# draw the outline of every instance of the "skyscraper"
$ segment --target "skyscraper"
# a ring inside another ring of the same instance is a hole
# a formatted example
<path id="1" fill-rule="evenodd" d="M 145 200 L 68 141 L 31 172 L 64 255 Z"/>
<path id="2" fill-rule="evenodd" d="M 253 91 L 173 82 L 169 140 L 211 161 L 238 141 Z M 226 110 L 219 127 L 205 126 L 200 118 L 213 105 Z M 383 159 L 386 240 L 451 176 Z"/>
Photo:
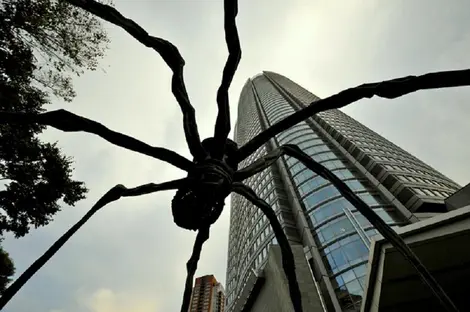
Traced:
<path id="1" fill-rule="evenodd" d="M 239 167 L 244 167 L 271 150 L 283 144 L 296 144 L 311 157 L 329 169 L 352 189 L 392 227 L 400 227 L 448 210 L 443 200 L 459 189 L 459 185 L 418 159 L 337 109 L 320 113 L 276 136 L 245 160 Z M 347 200 L 343 198 L 332 184 L 307 169 L 298 160 L 288 157 L 282 157 L 270 168 L 244 181 L 248 185 L 275 210 L 291 245 L 303 247 L 305 257 L 310 265 L 318 293 L 330 310 L 356 311 L 360 309 L 371 239 L 377 232 L 368 222 Z M 276 244 L 276 240 L 267 220 L 256 207 L 240 196 L 232 195 L 227 272 L 227 310 L 231 312 L 234 307 L 245 301 L 244 294 L 249 294 L 251 276 L 257 275 L 266 263 L 270 244 Z M 284 76 L 271 72 L 264 72 L 247 81 L 241 92 L 234 140 L 241 146 L 263 130 L 319 98 Z"/>
<path id="2" fill-rule="evenodd" d="M 223 286 L 217 281 L 213 275 L 206 275 L 201 277 L 196 278 L 191 298 L 191 302 L 189 312 L 224 312 L 225 302 L 225 296 Z"/>

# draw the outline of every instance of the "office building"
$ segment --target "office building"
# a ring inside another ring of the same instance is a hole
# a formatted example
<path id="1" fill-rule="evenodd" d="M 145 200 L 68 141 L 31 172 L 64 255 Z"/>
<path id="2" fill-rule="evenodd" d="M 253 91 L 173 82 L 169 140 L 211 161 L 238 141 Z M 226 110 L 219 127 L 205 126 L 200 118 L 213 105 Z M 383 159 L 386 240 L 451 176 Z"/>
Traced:
<path id="1" fill-rule="evenodd" d="M 196 278 L 195 283 L 192 294 L 189 312 L 224 312 L 225 302 L 225 298 L 224 289 L 222 285 L 216 279 L 213 275 L 207 275 L 200 277 Z"/>
<path id="2" fill-rule="evenodd" d="M 294 158 L 282 157 L 270 168 L 244 181 L 250 187 L 273 207 L 294 250 L 302 249 L 302 253 L 295 253 L 297 263 L 308 262 L 313 276 L 310 293 L 330 311 L 360 311 L 365 284 L 371 239 L 377 232 L 359 212 L 327 181 L 308 170 Z M 249 164 L 264 154 L 282 144 L 296 144 L 311 157 L 326 167 L 342 180 L 395 229 L 454 209 L 443 200 L 462 187 L 415 157 L 339 110 L 335 109 L 320 113 L 284 131 L 268 142 L 240 164 L 240 168 Z M 270 252 L 270 245 L 276 245 L 276 240 L 265 216 L 245 199 L 237 195 L 232 195 L 226 284 L 227 294 L 227 312 L 248 310 L 247 305 L 262 307 L 256 298 L 264 287 L 259 281 L 268 280 L 266 265 L 275 254 Z M 241 92 L 234 140 L 241 146 L 263 130 L 319 98 L 284 76 L 271 72 L 264 72 L 247 81 Z"/>

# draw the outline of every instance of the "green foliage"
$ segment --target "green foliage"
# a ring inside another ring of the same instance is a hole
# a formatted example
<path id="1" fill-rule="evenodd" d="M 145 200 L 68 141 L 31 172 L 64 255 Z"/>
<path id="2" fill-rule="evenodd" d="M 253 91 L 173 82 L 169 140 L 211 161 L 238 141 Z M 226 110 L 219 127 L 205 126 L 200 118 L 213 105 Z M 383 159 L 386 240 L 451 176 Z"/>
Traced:
<path id="1" fill-rule="evenodd" d="M 0 111 L 39 113 L 45 111 L 44 105 L 50 103 L 50 94 L 70 102 L 75 95 L 71 81 L 71 75 L 79 75 L 85 70 L 95 70 L 98 65 L 98 60 L 103 56 L 109 40 L 99 20 L 87 12 L 57 0 L 0 0 Z M 72 160 L 63 154 L 56 144 L 42 142 L 37 136 L 46 128 L 38 125 L 22 126 L 3 123 L 0 127 L 0 236 L 9 231 L 18 238 L 27 234 L 31 227 L 46 226 L 60 209 L 59 203 L 60 199 L 68 205 L 73 205 L 79 200 L 84 198 L 87 190 L 83 182 L 72 180 Z"/>
<path id="2" fill-rule="evenodd" d="M 0 295 L 1 295 L 10 281 L 15 272 L 15 270 L 13 262 L 6 251 L 5 252 L 1 246 L 0 247 Z"/>
<path id="3" fill-rule="evenodd" d="M 34 52 L 35 71 L 32 80 L 42 88 L 45 88 L 54 95 L 67 101 L 71 101 L 75 95 L 72 84 L 71 74 L 79 75 L 86 70 L 93 70 L 97 69 L 99 59 L 104 56 L 104 51 L 108 48 L 109 39 L 98 18 L 79 8 L 70 5 L 64 1 L 52 0 L 5 0 L 0 11 L 0 17 L 5 31 L 10 33 L 10 40 L 20 41 L 31 48 Z"/>

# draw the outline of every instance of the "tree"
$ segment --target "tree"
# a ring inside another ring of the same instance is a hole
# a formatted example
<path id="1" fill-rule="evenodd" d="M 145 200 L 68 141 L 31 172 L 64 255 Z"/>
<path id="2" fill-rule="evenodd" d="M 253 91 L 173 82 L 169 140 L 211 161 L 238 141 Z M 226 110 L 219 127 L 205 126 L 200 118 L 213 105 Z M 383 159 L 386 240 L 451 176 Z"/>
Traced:
<path id="1" fill-rule="evenodd" d="M 5 0 L 0 11 L 2 21 L 3 31 L 8 34 L 8 40 L 20 41 L 34 51 L 34 63 L 36 67 L 31 82 L 47 90 L 54 95 L 70 102 L 75 95 L 71 80 L 71 74 L 81 75 L 85 70 L 96 70 L 99 58 L 104 57 L 104 52 L 108 47 L 109 39 L 99 19 L 92 15 L 61 0 Z M 106 0 L 101 2 L 111 3 Z"/>
<path id="2" fill-rule="evenodd" d="M 103 56 L 109 41 L 100 21 L 92 15 L 62 1 L 52 0 L 7 0 L 0 3 L 0 111 L 38 113 L 45 111 L 44 106 L 50 103 L 51 95 L 66 101 L 71 101 L 75 95 L 71 81 L 73 75 L 79 75 L 86 70 L 97 70 L 98 60 Z M 83 182 L 72 180 L 72 159 L 64 155 L 56 143 L 44 143 L 37 137 L 46 127 L 35 125 L 19 126 L 2 124 L 0 128 L 0 180 L 4 186 L 0 185 L 0 235 L 10 231 L 17 238 L 26 235 L 32 227 L 46 226 L 60 209 L 59 200 L 73 206 L 77 201 L 84 198 L 87 190 Z"/>
<path id="3" fill-rule="evenodd" d="M 12 277 L 15 272 L 15 270 L 13 262 L 9 256 L 9 254 L 3 250 L 3 249 L 0 245 L 0 295 L 2 295 L 4 290 L 6 289 L 6 287 L 11 280 L 11 275 Z"/>

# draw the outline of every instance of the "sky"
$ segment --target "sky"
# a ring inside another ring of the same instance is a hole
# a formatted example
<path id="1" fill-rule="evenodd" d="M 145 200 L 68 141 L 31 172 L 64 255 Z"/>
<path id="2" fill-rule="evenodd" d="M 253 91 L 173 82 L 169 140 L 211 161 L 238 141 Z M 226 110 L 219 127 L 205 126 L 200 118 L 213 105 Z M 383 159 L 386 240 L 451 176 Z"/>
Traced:
<path id="1" fill-rule="evenodd" d="M 431 0 L 393 1 L 241 0 L 239 4 L 238 26 L 242 49 L 242 59 L 230 90 L 232 129 L 236 119 L 238 97 L 246 80 L 264 70 L 277 72 L 293 80 L 320 97 L 326 97 L 347 88 L 361 84 L 434 71 L 470 68 L 470 2 L 464 0 L 444 1 Z M 137 198 L 126 198 L 107 206 L 97 213 L 5 307 L 5 312 L 152 312 L 179 311 L 186 273 L 185 264 L 191 253 L 195 233 L 178 228 L 173 222 L 170 206 L 173 190 Z M 131 135 L 152 145 L 165 147 L 191 158 L 184 139 L 181 112 L 170 90 L 171 72 L 157 53 L 143 46 L 122 30 L 105 22 L 112 43 L 106 57 L 101 62 L 102 70 L 88 73 L 73 81 L 78 95 L 72 103 L 55 102 L 48 109 L 64 108 L 102 123 L 112 129 Z M 342 110 L 463 186 L 470 181 L 470 146 L 464 143 L 470 130 L 470 87 L 441 90 L 423 91 L 394 100 L 368 99 L 352 104 Z M 204 138 L 212 136 L 217 110 L 215 98 L 227 54 L 223 30 L 223 0 L 165 0 L 115 0 L 115 6 L 122 14 L 135 20 L 150 33 L 174 42 L 186 60 L 185 79 L 191 102 L 195 108 L 200 135 Z M 186 176 L 184 172 L 168 164 L 115 146 L 94 135 L 79 133 L 64 133 L 50 128 L 41 138 L 48 141 L 58 141 L 65 154 L 74 157 L 74 179 L 85 181 L 91 192 L 74 207 L 64 206 L 50 225 L 36 230 L 18 240 L 7 238 L 3 245 L 15 261 L 17 272 L 21 273 L 64 232 L 84 215 L 100 196 L 117 183 L 131 187 L 150 182 L 157 183 Z M 196 276 L 212 274 L 225 285 L 230 206 L 227 198 L 225 209 L 217 223 L 212 227 L 210 240 L 204 245 Z"/>

